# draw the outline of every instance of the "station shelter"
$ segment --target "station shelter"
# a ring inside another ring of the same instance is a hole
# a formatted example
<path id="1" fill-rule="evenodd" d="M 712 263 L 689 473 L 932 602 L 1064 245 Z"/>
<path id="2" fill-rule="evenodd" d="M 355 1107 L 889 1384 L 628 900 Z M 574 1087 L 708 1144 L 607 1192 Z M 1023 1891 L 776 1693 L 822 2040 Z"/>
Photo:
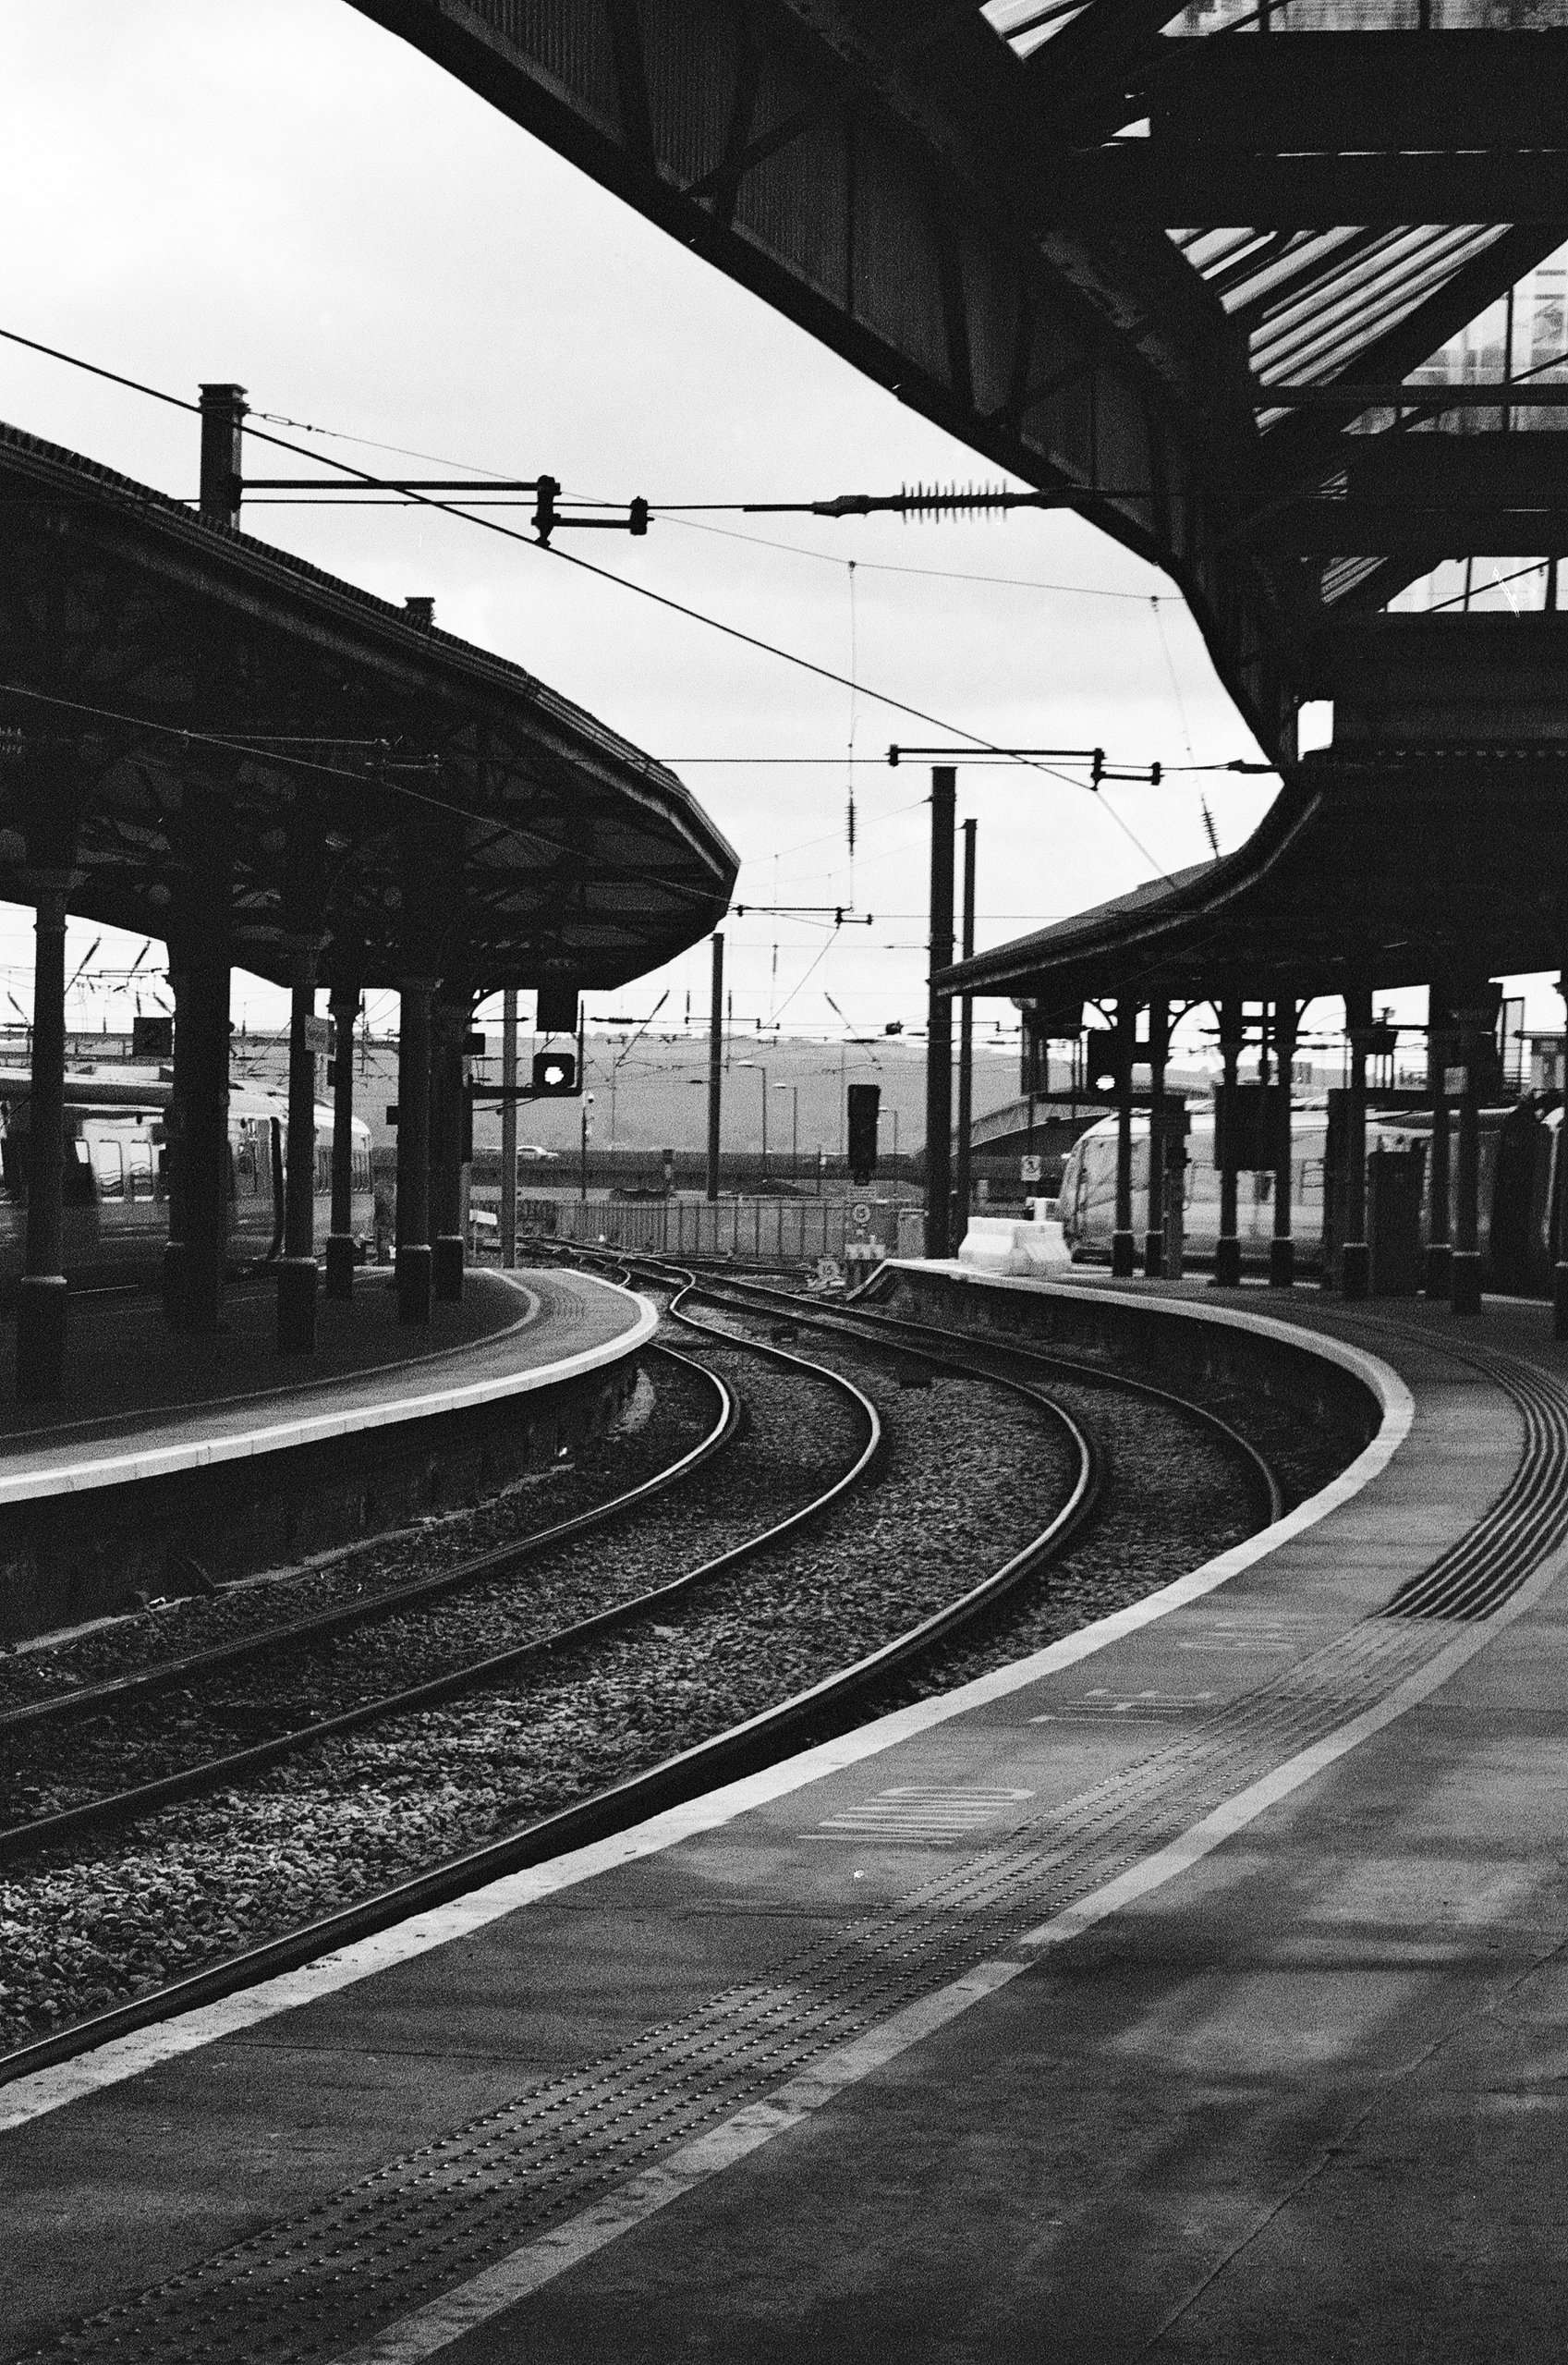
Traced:
<path id="1" fill-rule="evenodd" d="M 399 994 L 396 1287 L 403 1320 L 428 1323 L 432 1298 L 461 1294 L 466 1045 L 476 1003 L 508 987 L 540 992 L 560 1030 L 575 1029 L 583 992 L 618 986 L 709 933 L 728 906 L 736 857 L 676 776 L 523 669 L 438 628 L 430 599 L 386 603 L 242 531 L 245 392 L 225 383 L 202 387 L 200 506 L 187 506 L 76 455 L 0 424 L 0 896 L 34 906 L 37 923 L 17 1385 L 23 1398 L 48 1399 L 61 1388 L 67 1293 L 62 1250 L 66 924 L 68 912 L 164 942 L 175 1004 L 165 1306 L 172 1323 L 196 1332 L 215 1330 L 225 1280 L 231 969 L 238 964 L 291 994 L 286 1213 L 277 1272 L 279 1347 L 308 1353 L 316 1334 L 315 1148 L 316 996 L 324 984 L 336 1028 L 328 1294 L 348 1293 L 353 1032 L 369 989 Z"/>
<path id="2" fill-rule="evenodd" d="M 1173 1019 L 1197 1005 L 1212 1005 L 1222 1060 L 1215 1153 L 1222 1182 L 1214 1280 L 1238 1283 L 1237 1175 L 1251 1167 L 1271 1174 L 1270 1283 L 1287 1289 L 1296 1277 L 1292 1201 L 1292 1065 L 1310 1005 L 1338 1002 L 1346 1037 L 1344 1088 L 1330 1096 L 1335 1274 L 1347 1298 L 1366 1296 L 1370 1283 L 1366 1147 L 1369 1069 L 1389 1062 L 1392 1041 L 1374 1013 L 1380 991 L 1428 987 L 1427 1080 L 1416 1096 L 1430 1113 L 1423 1286 L 1465 1314 L 1480 1305 L 1479 1151 L 1481 1112 L 1502 1090 L 1496 1040 L 1500 976 L 1561 968 L 1568 944 L 1568 886 L 1560 819 L 1568 781 L 1568 722 L 1558 681 L 1559 618 L 1424 614 L 1385 615 L 1358 645 L 1356 678 L 1337 673 L 1332 744 L 1285 767 L 1281 793 L 1242 847 L 938 971 L 932 988 L 943 997 L 1010 996 L 1037 1040 L 1077 1039 L 1090 1010 L 1088 1065 L 1119 1117 L 1113 1272 L 1161 1272 L 1167 1164 L 1182 1154 L 1166 1106 L 1165 1072 Z M 1148 1107 L 1151 1143 L 1146 1225 L 1135 1230 L 1131 1149 L 1134 1105 Z M 1568 1160 L 1558 1157 L 1551 1228 L 1561 1327 L 1568 1313 L 1561 1199 Z M 1247 1044 L 1257 1046 L 1261 1087 L 1238 1090 L 1238 1067 Z"/>

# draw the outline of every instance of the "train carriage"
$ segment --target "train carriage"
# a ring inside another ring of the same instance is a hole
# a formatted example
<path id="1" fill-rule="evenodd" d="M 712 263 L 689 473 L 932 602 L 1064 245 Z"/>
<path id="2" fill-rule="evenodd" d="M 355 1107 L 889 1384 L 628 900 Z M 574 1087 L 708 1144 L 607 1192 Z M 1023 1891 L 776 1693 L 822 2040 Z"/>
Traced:
<path id="1" fill-rule="evenodd" d="M 67 1074 L 62 1259 L 67 1280 L 79 1285 L 157 1278 L 168 1237 L 169 1112 L 173 1085 L 165 1079 L 116 1073 Z M 287 1131 L 286 1103 L 279 1096 L 238 1087 L 229 1098 L 226 1203 L 228 1263 L 236 1271 L 274 1256 L 281 1247 Z M 0 1292 L 11 1289 L 23 1269 L 30 1087 L 26 1073 L 0 1071 Z M 369 1128 L 354 1119 L 350 1231 L 367 1254 L 373 1239 L 374 1215 Z M 334 1121 L 331 1107 L 316 1105 L 316 1237 L 323 1240 L 331 1229 L 331 1175 Z"/>
<path id="2" fill-rule="evenodd" d="M 1552 1214 L 1563 1124 L 1560 1106 L 1542 1113 L 1527 1099 L 1509 1108 L 1488 1108 L 1479 1115 L 1479 1241 L 1484 1286 L 1522 1295 L 1549 1293 L 1556 1249 Z M 1088 1129 L 1074 1145 L 1065 1164 L 1058 1206 L 1065 1240 L 1076 1262 L 1109 1261 L 1115 1221 L 1116 1117 L 1112 1115 Z M 1321 1101 L 1293 1109 L 1292 1223 L 1296 1267 L 1305 1274 L 1321 1270 L 1324 1258 L 1324 1201 L 1329 1111 Z M 1184 1244 L 1187 1257 L 1211 1257 L 1220 1234 L 1221 1176 L 1213 1158 L 1213 1109 L 1200 1108 L 1188 1113 L 1187 1164 L 1183 1174 Z M 1237 1232 L 1245 1263 L 1267 1266 L 1273 1228 L 1273 1175 L 1243 1171 L 1237 1177 Z M 1416 1153 L 1423 1168 L 1431 1136 L 1431 1113 L 1367 1109 L 1367 1153 Z M 1136 1111 L 1132 1123 L 1134 1231 L 1141 1232 L 1148 1202 L 1149 1115 Z M 1456 1189 L 1456 1114 L 1451 1111 L 1451 1196 Z M 1451 1239 L 1456 1212 L 1451 1203 Z"/>

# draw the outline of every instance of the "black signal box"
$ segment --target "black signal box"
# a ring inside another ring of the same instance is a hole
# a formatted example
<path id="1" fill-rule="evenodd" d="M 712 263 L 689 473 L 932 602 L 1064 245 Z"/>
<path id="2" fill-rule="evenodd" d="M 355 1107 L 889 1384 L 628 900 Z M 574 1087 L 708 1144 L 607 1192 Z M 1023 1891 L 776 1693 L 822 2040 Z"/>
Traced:
<path id="1" fill-rule="evenodd" d="M 578 1025 L 578 994 L 575 985 L 541 984 L 537 991 L 536 1014 L 536 1033 L 546 1036 L 558 1034 L 576 1035 Z"/>
<path id="2" fill-rule="evenodd" d="M 174 1049 L 174 1020 L 166 1016 L 144 1016 L 139 1014 L 132 1018 L 132 1057 L 140 1060 L 172 1059 Z"/>
<path id="3" fill-rule="evenodd" d="M 1086 1075 L 1091 1092 L 1104 1094 L 1116 1092 L 1124 1082 L 1124 1067 L 1122 1042 L 1113 1030 L 1091 1028 L 1086 1035 Z"/>
<path id="4" fill-rule="evenodd" d="M 853 1180 L 862 1184 L 869 1180 L 878 1168 L 878 1135 L 881 1090 L 877 1085 L 856 1084 L 847 1086 L 848 1163 Z"/>
<path id="5" fill-rule="evenodd" d="M 546 1051 L 535 1054 L 532 1064 L 532 1089 L 535 1097 L 575 1097 L 578 1089 L 575 1053 L 558 1053 Z"/>

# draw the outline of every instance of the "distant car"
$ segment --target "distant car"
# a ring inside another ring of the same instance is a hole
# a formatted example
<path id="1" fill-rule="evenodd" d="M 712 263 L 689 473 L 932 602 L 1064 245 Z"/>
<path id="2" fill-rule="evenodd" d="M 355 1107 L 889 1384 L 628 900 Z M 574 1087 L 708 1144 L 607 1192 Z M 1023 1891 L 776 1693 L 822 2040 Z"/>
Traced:
<path id="1" fill-rule="evenodd" d="M 518 1145 L 517 1153 L 519 1161 L 528 1160 L 541 1162 L 557 1162 L 561 1154 L 536 1144 L 525 1143 Z"/>

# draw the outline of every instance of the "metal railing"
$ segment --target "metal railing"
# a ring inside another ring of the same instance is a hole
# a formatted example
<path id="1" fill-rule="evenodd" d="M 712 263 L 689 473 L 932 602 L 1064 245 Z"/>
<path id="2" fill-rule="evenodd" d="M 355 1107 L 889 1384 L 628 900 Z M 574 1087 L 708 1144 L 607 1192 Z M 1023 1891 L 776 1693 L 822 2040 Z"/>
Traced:
<path id="1" fill-rule="evenodd" d="M 923 1214 L 918 1203 L 885 1201 L 795 1200 L 759 1197 L 710 1202 L 675 1199 L 644 1201 L 602 1199 L 519 1201 L 518 1233 L 531 1227 L 548 1230 L 557 1237 L 670 1256 L 724 1257 L 763 1265 L 810 1265 L 825 1256 L 843 1262 L 848 1244 L 863 1236 L 881 1242 L 887 1256 L 919 1256 L 922 1248 Z M 855 1208 L 868 1210 L 866 1222 L 855 1221 Z"/>

